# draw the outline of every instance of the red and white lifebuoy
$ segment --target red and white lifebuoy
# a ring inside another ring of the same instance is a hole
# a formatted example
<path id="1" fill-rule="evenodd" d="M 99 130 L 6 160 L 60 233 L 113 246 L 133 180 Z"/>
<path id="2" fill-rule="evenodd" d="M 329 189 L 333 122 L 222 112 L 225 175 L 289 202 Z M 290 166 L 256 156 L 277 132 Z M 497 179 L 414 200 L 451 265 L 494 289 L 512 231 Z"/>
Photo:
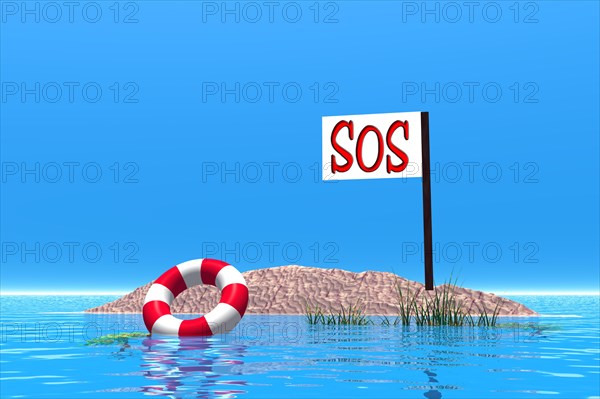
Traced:
<path id="1" fill-rule="evenodd" d="M 148 331 L 154 334 L 188 336 L 206 336 L 228 332 L 235 327 L 244 315 L 248 302 L 248 289 L 242 274 L 234 267 L 224 262 L 213 259 L 197 259 L 182 263 L 168 270 L 155 281 L 147 292 L 143 307 L 143 318 Z M 170 307 L 175 297 L 188 288 L 202 284 L 216 286 L 221 292 L 220 301 L 214 309 L 200 318 L 189 320 L 178 319 L 171 314 Z"/>

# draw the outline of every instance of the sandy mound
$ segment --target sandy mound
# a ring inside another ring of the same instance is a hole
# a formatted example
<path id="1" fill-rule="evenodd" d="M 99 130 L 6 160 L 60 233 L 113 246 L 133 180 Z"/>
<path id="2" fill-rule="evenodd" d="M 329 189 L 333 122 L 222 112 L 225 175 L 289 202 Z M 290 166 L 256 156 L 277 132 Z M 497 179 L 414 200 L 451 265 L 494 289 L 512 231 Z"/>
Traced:
<path id="1" fill-rule="evenodd" d="M 367 314 L 376 315 L 398 315 L 398 297 L 396 287 L 399 282 L 403 288 L 419 295 L 419 301 L 430 292 L 425 292 L 423 284 L 408 280 L 391 273 L 372 271 L 357 273 L 336 269 L 327 269 L 298 266 L 283 266 L 245 272 L 243 274 L 250 291 L 250 299 L 247 314 L 304 314 L 306 304 L 319 305 L 324 309 L 339 310 L 341 305 L 347 307 L 361 301 Z M 535 312 L 521 304 L 489 293 L 462 288 L 454 288 L 455 294 L 467 307 L 472 307 L 472 314 L 478 314 L 484 309 L 491 314 L 495 308 L 500 300 L 500 315 L 535 315 Z M 173 313 L 207 313 L 217 304 L 219 297 L 217 289 L 211 286 L 197 286 L 185 291 L 175 299 L 171 309 Z M 87 312 L 104 313 L 140 313 L 146 293 L 152 283 L 148 283 L 121 298 L 98 307 L 87 310 Z"/>

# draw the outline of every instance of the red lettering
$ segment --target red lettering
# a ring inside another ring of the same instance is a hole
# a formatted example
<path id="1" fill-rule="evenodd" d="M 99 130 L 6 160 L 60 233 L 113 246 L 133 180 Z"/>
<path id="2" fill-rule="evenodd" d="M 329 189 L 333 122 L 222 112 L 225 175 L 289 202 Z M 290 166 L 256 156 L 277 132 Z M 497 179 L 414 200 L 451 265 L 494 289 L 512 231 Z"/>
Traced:
<path id="1" fill-rule="evenodd" d="M 398 165 L 394 165 L 391 160 L 391 156 L 387 154 L 387 172 L 389 175 L 392 171 L 395 172 L 401 172 L 406 169 L 409 160 L 407 154 L 403 151 L 393 144 L 392 139 L 394 132 L 400 127 L 402 127 L 404 131 L 404 136 L 405 140 L 409 140 L 409 125 L 408 121 L 400 122 L 402 121 L 395 121 L 388 130 L 386 139 L 387 145 L 392 152 L 403 162 Z"/>
<path id="2" fill-rule="evenodd" d="M 380 131 L 374 126 L 368 124 L 361 132 L 358 138 L 357 144 L 356 151 L 357 162 L 361 170 L 365 172 L 372 172 L 378 169 L 383 159 L 383 149 L 384 145 L 383 138 Z M 366 136 L 369 132 L 373 132 L 377 134 L 378 142 L 378 149 L 377 158 L 375 162 L 371 167 L 367 167 L 364 163 L 362 155 L 363 149 L 364 140 Z"/>
<path id="3" fill-rule="evenodd" d="M 331 142 L 334 149 L 336 151 L 345 159 L 346 163 L 340 166 L 336 163 L 336 159 L 334 155 L 331 156 L 331 161 L 332 173 L 341 172 L 347 172 L 351 167 L 353 162 L 353 158 L 350 152 L 349 152 L 342 147 L 336 142 L 336 138 L 339 132 L 344 128 L 348 128 L 350 140 L 353 140 L 353 121 L 346 121 L 342 120 L 336 124 L 333 130 L 331 137 Z"/>

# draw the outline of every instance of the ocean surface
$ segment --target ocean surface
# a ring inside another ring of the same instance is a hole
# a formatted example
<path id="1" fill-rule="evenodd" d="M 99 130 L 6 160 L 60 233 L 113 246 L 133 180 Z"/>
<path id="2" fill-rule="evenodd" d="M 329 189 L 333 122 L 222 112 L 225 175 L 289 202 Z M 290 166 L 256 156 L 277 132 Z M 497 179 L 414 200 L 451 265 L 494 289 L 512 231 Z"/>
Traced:
<path id="1" fill-rule="evenodd" d="M 85 314 L 80 311 L 117 298 L 113 296 L 2 296 L 0 304 L 0 397 L 5 398 L 137 398 L 149 395 L 175 398 L 479 398 L 600 398 L 600 296 L 510 296 L 540 313 L 541 317 L 504 319 L 502 323 L 515 322 L 519 324 L 497 328 L 434 328 L 367 326 L 363 327 L 317 327 L 308 325 L 302 316 L 246 316 L 233 332 L 219 337 L 183 339 L 168 337 L 130 339 L 127 343 L 96 346 L 85 346 L 87 340 L 111 333 L 145 331 L 141 315 L 105 315 Z"/>

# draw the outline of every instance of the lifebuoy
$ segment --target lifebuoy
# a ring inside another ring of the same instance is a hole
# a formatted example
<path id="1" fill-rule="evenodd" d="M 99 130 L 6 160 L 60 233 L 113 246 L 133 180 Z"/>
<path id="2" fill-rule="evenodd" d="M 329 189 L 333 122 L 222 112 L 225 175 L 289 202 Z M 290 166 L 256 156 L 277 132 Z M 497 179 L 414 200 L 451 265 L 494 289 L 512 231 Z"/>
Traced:
<path id="1" fill-rule="evenodd" d="M 188 336 L 206 336 L 228 332 L 235 327 L 244 315 L 248 302 L 248 289 L 242 274 L 234 267 L 222 261 L 213 259 L 198 259 L 185 262 L 173 267 L 160 276 L 151 286 L 146 295 L 143 307 L 143 318 L 148 331 L 154 334 Z M 188 288 L 202 284 L 216 286 L 221 292 L 220 301 L 214 309 L 200 318 L 189 320 L 178 319 L 171 314 L 170 307 L 175 297 Z"/>

